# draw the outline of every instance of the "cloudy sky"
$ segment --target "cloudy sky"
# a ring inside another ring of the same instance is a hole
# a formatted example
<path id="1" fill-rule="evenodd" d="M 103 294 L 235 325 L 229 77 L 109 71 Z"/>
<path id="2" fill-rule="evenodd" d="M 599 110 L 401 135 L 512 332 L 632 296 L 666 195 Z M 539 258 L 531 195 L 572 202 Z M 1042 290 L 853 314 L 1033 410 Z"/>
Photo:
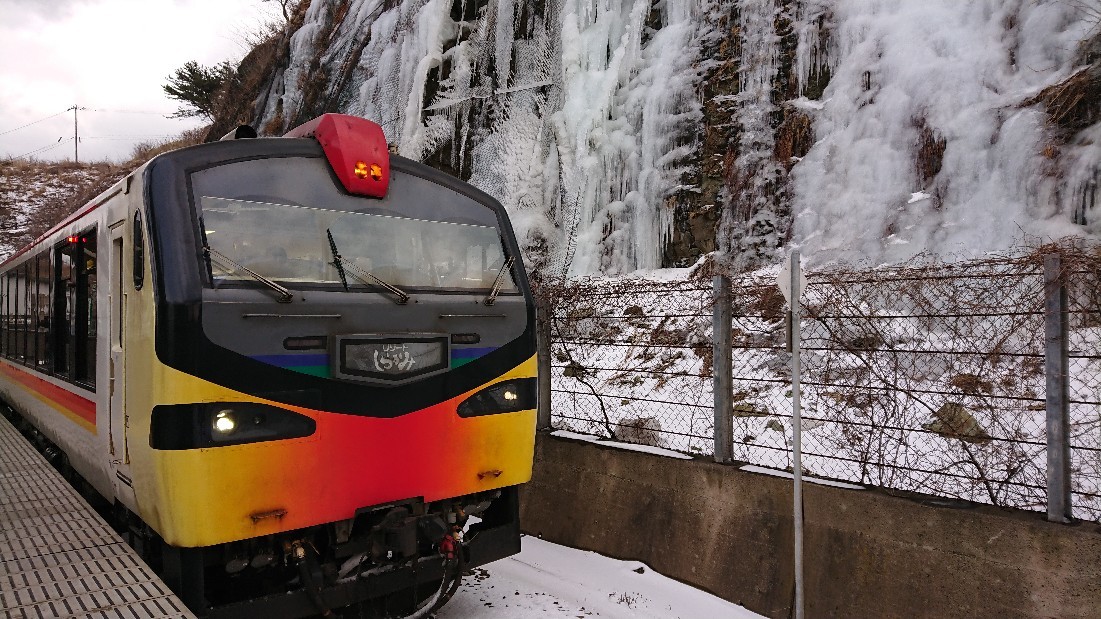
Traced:
<path id="1" fill-rule="evenodd" d="M 79 112 L 79 160 L 126 160 L 135 143 L 177 134 L 201 123 L 194 119 L 165 119 L 178 108 L 177 102 L 166 97 L 161 88 L 169 74 L 191 59 L 208 66 L 226 60 L 238 61 L 246 53 L 244 41 L 268 20 L 280 18 L 277 3 L 258 0 L 0 0 L 0 158 L 19 156 L 41 150 L 33 156 L 46 160 L 73 158 L 73 112 L 63 112 L 75 104 L 88 109 Z"/>

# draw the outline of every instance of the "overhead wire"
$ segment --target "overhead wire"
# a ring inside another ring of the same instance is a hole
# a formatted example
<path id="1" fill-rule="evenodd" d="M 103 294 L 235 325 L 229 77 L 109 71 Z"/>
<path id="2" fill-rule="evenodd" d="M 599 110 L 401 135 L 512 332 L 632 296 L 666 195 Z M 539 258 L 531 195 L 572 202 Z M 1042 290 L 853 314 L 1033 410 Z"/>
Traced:
<path id="1" fill-rule="evenodd" d="M 17 159 L 26 157 L 50 150 L 59 146 L 72 142 L 74 138 L 60 138 L 57 142 L 31 151 L 15 157 Z"/>
<path id="2" fill-rule="evenodd" d="M 79 136 L 81 141 L 88 139 L 115 141 L 161 139 L 170 139 L 175 135 L 106 135 L 104 136 Z M 171 112 L 166 112 L 139 110 L 127 110 L 79 107 L 80 111 L 122 114 L 156 115 L 168 119 L 174 119 Z M 11 129 L 0 132 L 0 137 L 70 112 L 73 108 L 66 109 Z M 17 158 L 26 157 L 50 150 L 64 144 L 70 143 L 75 139 L 71 137 L 39 148 L 18 156 Z"/>
<path id="3" fill-rule="evenodd" d="M 82 107 L 80 111 L 87 111 L 107 113 L 126 114 L 133 114 L 154 115 L 161 116 L 167 119 L 172 119 L 171 112 L 148 111 L 136 110 L 117 110 L 98 108 L 86 108 Z M 0 136 L 8 134 L 45 121 L 67 113 L 73 109 L 69 108 L 11 129 L 0 132 Z"/>
<path id="4" fill-rule="evenodd" d="M 118 110 L 98 108 L 88 108 L 88 111 L 107 113 L 130 114 L 159 115 L 170 119 L 173 112 L 141 111 L 139 110 Z"/>
<path id="5" fill-rule="evenodd" d="M 0 132 L 0 135 L 5 135 L 13 132 L 33 125 L 66 113 L 72 110 L 70 108 L 51 115 L 28 123 L 15 128 Z"/>
<path id="6" fill-rule="evenodd" d="M 164 134 L 166 135 L 114 135 L 92 136 L 80 136 L 81 140 L 91 139 L 114 140 L 152 139 L 176 137 L 172 135 Z"/>

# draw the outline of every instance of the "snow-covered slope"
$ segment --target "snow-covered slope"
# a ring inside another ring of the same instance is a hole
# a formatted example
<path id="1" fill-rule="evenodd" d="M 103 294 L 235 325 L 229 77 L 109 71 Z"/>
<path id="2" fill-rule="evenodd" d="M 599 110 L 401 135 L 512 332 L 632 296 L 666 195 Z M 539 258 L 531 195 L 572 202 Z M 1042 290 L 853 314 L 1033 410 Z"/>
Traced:
<path id="1" fill-rule="evenodd" d="M 615 273 L 689 263 L 700 253 L 718 248 L 738 266 L 769 262 L 785 244 L 798 243 L 811 260 L 900 260 L 922 251 L 968 255 L 1004 248 L 1021 241 L 1075 234 L 1101 235 L 1101 210 L 1094 204 L 1101 152 L 1098 22 L 1101 0 L 924 0 L 320 0 L 311 0 L 288 41 L 289 53 L 257 101 L 257 124 L 273 135 L 323 111 L 341 111 L 378 120 L 401 154 L 447 169 L 499 198 L 513 214 L 533 267 L 552 273 Z"/>
<path id="2" fill-rule="evenodd" d="M 126 168 L 106 163 L 43 162 L 15 160 L 0 160 L 0 259 L 5 258 L 32 241 L 39 235 L 125 174 Z"/>

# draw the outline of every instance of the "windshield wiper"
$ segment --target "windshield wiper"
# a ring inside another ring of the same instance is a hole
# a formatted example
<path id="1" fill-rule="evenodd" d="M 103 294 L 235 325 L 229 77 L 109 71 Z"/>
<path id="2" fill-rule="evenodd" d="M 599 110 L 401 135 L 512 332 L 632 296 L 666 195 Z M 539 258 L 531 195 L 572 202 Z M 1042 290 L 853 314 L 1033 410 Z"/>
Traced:
<path id="1" fill-rule="evenodd" d="M 278 303 L 290 303 L 293 299 L 293 294 L 286 288 L 266 277 L 238 263 L 219 251 L 212 248 L 208 245 L 203 246 L 204 253 L 208 260 L 213 257 L 227 266 L 240 273 L 245 273 L 266 286 L 279 293 Z"/>
<path id="2" fill-rule="evenodd" d="M 327 229 L 327 234 L 332 254 L 334 258 L 333 262 L 331 264 L 337 269 L 343 288 L 347 291 L 349 290 L 345 271 L 341 257 L 338 251 L 332 234 L 330 229 Z"/>
<path id="3" fill-rule="evenodd" d="M 368 271 L 361 269 L 352 263 L 345 263 L 336 246 L 331 229 L 326 229 L 327 235 L 334 259 L 332 263 L 337 269 L 345 290 L 349 290 L 345 273 L 349 272 L 355 277 L 367 285 L 376 284 L 382 287 L 397 297 L 395 303 L 400 304 L 406 304 L 410 298 L 408 294 L 395 286 L 379 278 Z"/>
<path id="4" fill-rule="evenodd" d="M 514 257 L 509 256 L 505 261 L 498 273 L 490 292 L 486 299 L 484 300 L 484 304 L 491 307 L 495 302 L 496 298 L 499 294 L 502 287 L 504 274 L 511 269 L 511 267 L 514 262 Z"/>

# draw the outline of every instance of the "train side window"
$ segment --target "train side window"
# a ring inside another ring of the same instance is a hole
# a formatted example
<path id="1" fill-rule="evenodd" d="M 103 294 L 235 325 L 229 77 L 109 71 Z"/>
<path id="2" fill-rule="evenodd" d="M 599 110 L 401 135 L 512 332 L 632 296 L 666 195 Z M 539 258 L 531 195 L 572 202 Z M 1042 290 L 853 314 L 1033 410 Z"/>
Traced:
<path id="1" fill-rule="evenodd" d="M 24 363 L 31 366 L 35 366 L 35 353 L 34 322 L 37 310 L 36 301 L 37 284 L 36 275 L 36 262 L 32 259 L 25 262 L 25 275 L 24 288 L 25 300 L 24 304 L 25 316 L 23 328 L 25 341 L 24 348 Z"/>
<path id="2" fill-rule="evenodd" d="M 72 313 L 72 297 L 75 293 L 75 263 L 74 258 L 75 244 L 67 240 L 55 246 L 54 274 L 53 319 L 52 324 L 54 371 L 61 376 L 69 377 L 69 369 L 73 350 Z"/>
<path id="3" fill-rule="evenodd" d="M 135 289 L 139 290 L 143 287 L 144 279 L 145 251 L 144 246 L 144 234 L 142 225 L 141 212 L 137 211 L 134 216 L 133 227 L 133 280 Z"/>
<path id="4" fill-rule="evenodd" d="M 7 357 L 8 352 L 7 339 L 7 335 L 9 328 L 8 321 L 10 314 L 8 307 L 9 294 L 8 293 L 8 285 L 9 277 L 7 273 L 0 274 L 0 356 Z"/>
<path id="5" fill-rule="evenodd" d="M 18 269 L 13 269 L 7 273 L 7 285 L 9 296 L 7 305 L 8 309 L 6 336 L 7 344 L 7 357 L 13 360 L 17 359 L 18 307 Z"/>
<path id="6" fill-rule="evenodd" d="M 25 262 L 18 267 L 17 280 L 17 308 L 18 316 L 16 341 L 17 353 L 17 359 L 22 363 L 27 363 L 27 324 L 29 320 L 29 297 L 27 288 L 28 278 L 28 263 Z"/>
<path id="7" fill-rule="evenodd" d="M 12 314 L 10 339 L 11 347 L 10 357 L 15 361 L 19 361 L 21 354 L 21 331 L 22 281 L 21 270 L 18 267 L 11 272 L 12 306 Z"/>
<path id="8" fill-rule="evenodd" d="M 74 380 L 84 385 L 94 388 L 95 383 L 97 319 L 97 242 L 95 229 L 78 236 L 78 252 L 75 318 L 75 332 L 76 338 L 75 347 Z"/>
<path id="9" fill-rule="evenodd" d="M 16 271 L 13 269 L 6 273 L 4 278 L 5 296 L 5 309 L 4 342 L 5 358 L 14 359 L 15 353 L 15 323 L 16 325 L 15 309 Z"/>
<path id="10" fill-rule="evenodd" d="M 26 300 L 27 316 L 25 328 L 26 334 L 26 364 L 36 366 L 36 348 L 37 344 L 36 331 L 36 322 L 38 310 L 37 304 L 38 296 L 37 260 L 33 258 L 26 263 L 27 272 L 26 281 Z"/>
<path id="11" fill-rule="evenodd" d="M 51 339 L 50 328 L 51 324 L 50 317 L 51 269 L 50 257 L 48 250 L 39 253 L 36 259 L 38 288 L 36 292 L 37 306 L 37 314 L 35 318 L 36 340 L 36 363 L 38 368 L 43 371 L 48 371 L 51 365 L 50 343 Z"/>
<path id="12" fill-rule="evenodd" d="M 55 247 L 55 279 L 52 328 L 54 369 L 56 373 L 82 385 L 94 389 L 95 381 L 97 269 L 96 233 L 94 228 L 77 236 L 71 236 Z"/>
<path id="13" fill-rule="evenodd" d="M 8 313 L 6 334 L 7 344 L 7 354 L 8 358 L 13 360 L 17 359 L 17 337 L 18 313 L 17 309 L 18 295 L 18 269 L 14 268 L 7 273 L 7 286 L 9 295 L 8 304 L 9 313 Z"/>
<path id="14" fill-rule="evenodd" d="M 15 297 L 15 285 L 16 280 L 14 271 L 9 271 L 4 275 L 5 299 L 4 346 L 4 353 L 7 358 L 14 358 L 14 354 Z"/>
<path id="15" fill-rule="evenodd" d="M 18 267 L 13 269 L 8 273 L 9 281 L 9 290 L 11 297 L 9 301 L 10 312 L 9 317 L 8 342 L 8 354 L 9 358 L 16 362 L 19 358 L 20 352 L 19 344 L 20 322 L 20 303 L 21 299 L 20 290 L 20 271 Z"/>

